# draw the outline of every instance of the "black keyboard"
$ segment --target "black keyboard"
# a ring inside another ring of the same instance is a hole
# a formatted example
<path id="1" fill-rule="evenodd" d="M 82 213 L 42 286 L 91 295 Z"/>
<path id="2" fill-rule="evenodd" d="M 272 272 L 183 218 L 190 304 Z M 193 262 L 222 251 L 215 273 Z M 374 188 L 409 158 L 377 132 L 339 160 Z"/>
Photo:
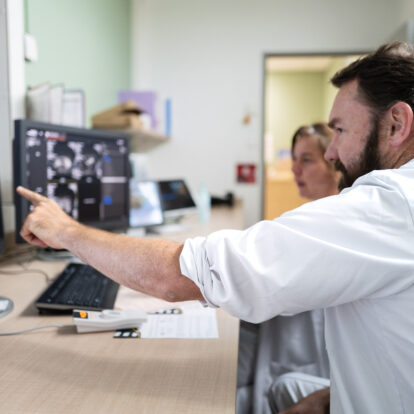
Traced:
<path id="1" fill-rule="evenodd" d="M 83 264 L 71 263 L 61 272 L 47 289 L 42 294 L 36 302 L 36 306 L 41 312 L 50 311 L 71 311 L 74 309 L 99 310 L 106 309 L 112 309 L 114 304 L 119 284 L 111 280 L 95 269 L 88 265 Z"/>

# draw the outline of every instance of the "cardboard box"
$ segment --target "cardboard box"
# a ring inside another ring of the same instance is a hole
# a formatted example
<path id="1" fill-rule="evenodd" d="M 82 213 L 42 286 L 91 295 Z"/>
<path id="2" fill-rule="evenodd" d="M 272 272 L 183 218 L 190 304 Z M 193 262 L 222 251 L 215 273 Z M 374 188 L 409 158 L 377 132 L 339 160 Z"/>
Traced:
<path id="1" fill-rule="evenodd" d="M 129 100 L 92 116 L 92 124 L 93 128 L 111 129 L 134 128 L 138 128 L 142 127 L 142 123 L 139 117 L 144 111 L 133 101 Z"/>

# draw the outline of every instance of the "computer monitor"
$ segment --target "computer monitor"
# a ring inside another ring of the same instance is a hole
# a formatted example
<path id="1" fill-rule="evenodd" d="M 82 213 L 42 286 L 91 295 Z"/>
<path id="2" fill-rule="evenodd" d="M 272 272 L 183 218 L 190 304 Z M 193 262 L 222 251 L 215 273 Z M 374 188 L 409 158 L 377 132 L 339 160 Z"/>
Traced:
<path id="1" fill-rule="evenodd" d="M 160 181 L 158 183 L 161 196 L 162 206 L 165 218 L 169 218 L 178 219 L 185 215 L 194 213 L 196 210 L 196 205 L 183 179 L 174 179 L 176 180 Z"/>
<path id="2" fill-rule="evenodd" d="M 129 223 L 129 139 L 127 135 L 119 132 L 83 129 L 24 120 L 16 120 L 15 125 L 14 152 L 14 186 L 21 185 L 55 200 L 67 213 L 80 222 L 96 227 L 109 230 L 126 229 Z M 16 218 L 16 241 L 22 241 L 18 233 L 25 218 L 31 208 L 30 203 L 21 197 L 15 196 Z"/>
<path id="3" fill-rule="evenodd" d="M 160 225 L 162 224 L 164 220 L 159 191 L 157 183 L 154 181 L 137 181 L 133 180 L 130 184 L 130 228 L 145 228 Z"/>

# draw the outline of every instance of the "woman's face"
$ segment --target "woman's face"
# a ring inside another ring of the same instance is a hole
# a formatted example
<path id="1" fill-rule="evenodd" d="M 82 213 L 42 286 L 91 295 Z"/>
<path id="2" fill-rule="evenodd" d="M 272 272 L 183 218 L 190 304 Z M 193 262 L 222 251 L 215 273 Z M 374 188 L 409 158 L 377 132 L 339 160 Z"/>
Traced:
<path id="1" fill-rule="evenodd" d="M 334 170 L 333 166 L 329 165 L 324 159 L 316 137 L 310 136 L 300 136 L 297 140 L 294 147 L 292 157 L 292 171 L 294 175 L 296 183 L 298 187 L 300 196 L 311 200 L 315 200 L 324 197 L 338 193 L 338 185 L 339 173 Z"/>

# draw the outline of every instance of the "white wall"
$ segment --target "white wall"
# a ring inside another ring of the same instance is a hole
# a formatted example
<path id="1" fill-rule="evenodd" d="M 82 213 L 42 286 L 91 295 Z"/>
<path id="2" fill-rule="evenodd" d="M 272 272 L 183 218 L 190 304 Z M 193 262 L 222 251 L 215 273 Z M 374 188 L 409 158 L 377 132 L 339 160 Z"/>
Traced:
<path id="1" fill-rule="evenodd" d="M 399 15 L 398 15 L 400 23 L 402 24 L 408 20 L 409 18 L 413 18 L 414 16 L 414 2 L 411 0 L 402 0 L 402 4 L 400 8 L 399 9 Z"/>
<path id="2" fill-rule="evenodd" d="M 387 39 L 400 23 L 402 2 L 385 0 L 313 0 L 256 0 L 211 0 L 207 2 L 196 0 L 134 0 L 133 19 L 135 27 L 132 44 L 133 52 L 133 87 L 141 90 L 152 89 L 173 100 L 173 137 L 170 143 L 156 149 L 149 154 L 150 174 L 153 178 L 185 176 L 194 192 L 202 181 L 206 181 L 212 194 L 221 194 L 230 189 L 245 198 L 247 224 L 251 224 L 260 218 L 260 184 L 253 186 L 235 184 L 234 170 L 237 162 L 261 162 L 261 133 L 263 70 L 263 53 L 353 52 L 373 49 Z M 246 127 L 241 122 L 246 110 L 253 113 L 252 123 Z"/>

